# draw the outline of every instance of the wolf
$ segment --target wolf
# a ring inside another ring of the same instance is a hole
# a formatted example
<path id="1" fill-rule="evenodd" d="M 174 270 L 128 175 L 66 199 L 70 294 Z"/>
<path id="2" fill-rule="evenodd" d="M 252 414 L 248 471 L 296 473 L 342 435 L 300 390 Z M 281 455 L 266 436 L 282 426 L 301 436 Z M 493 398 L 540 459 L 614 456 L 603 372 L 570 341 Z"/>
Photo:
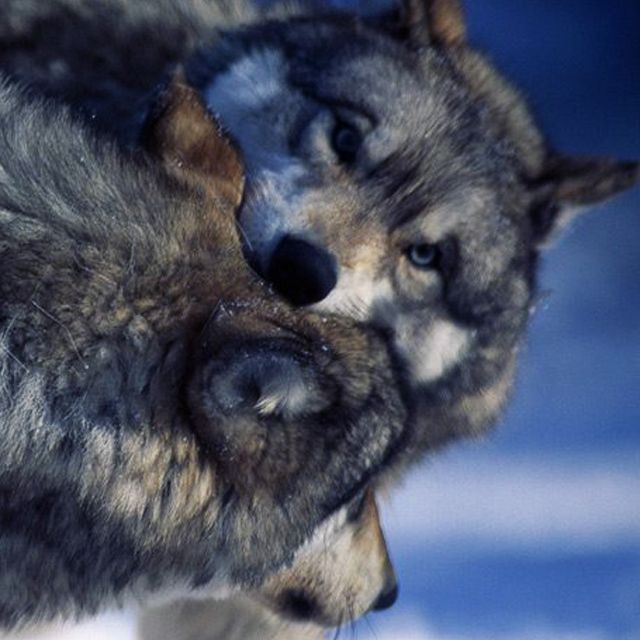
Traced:
<path id="1" fill-rule="evenodd" d="M 236 229 L 235 211 L 242 194 L 243 170 L 237 155 L 188 86 L 172 84 L 145 128 L 146 155 L 127 156 L 73 120 L 66 108 L 31 97 L 4 79 L 0 85 L 0 384 L 0 628 L 9 629 L 56 618 L 86 615 L 131 597 L 143 599 L 249 591 L 282 614 L 327 625 L 391 603 L 396 587 L 370 486 L 393 459 L 404 437 L 407 415 L 383 339 L 374 331 L 347 320 L 329 319 L 291 308 L 266 289 L 247 266 Z M 188 135 L 197 119 L 198 136 Z"/>
<path id="2" fill-rule="evenodd" d="M 413 460 L 458 438 L 485 433 L 502 413 L 512 385 L 520 345 L 536 295 L 536 274 L 542 251 L 575 213 L 636 184 L 640 174 L 638 163 L 609 159 L 568 157 L 550 148 L 521 95 L 480 52 L 467 43 L 461 3 L 454 0 L 406 0 L 395 10 L 375 15 L 354 15 L 314 2 L 280 3 L 264 8 L 246 2 L 145 0 L 133 3 L 116 0 L 103 2 L 7 0 L 1 32 L 0 66 L 37 90 L 66 102 L 94 127 L 111 134 L 124 146 L 136 146 L 155 92 L 175 65 L 185 65 L 187 76 L 243 152 L 247 169 L 247 190 L 238 216 L 246 256 L 256 271 L 293 305 L 327 314 L 360 319 L 386 334 L 409 411 L 411 428 L 403 442 L 402 454 Z"/>
<path id="3" fill-rule="evenodd" d="M 640 177 L 639 163 L 603 158 L 568 157 L 550 148 L 521 95 L 484 56 L 467 43 L 463 9 L 459 0 L 407 0 L 383 14 L 352 15 L 318 2 L 276 3 L 263 8 L 244 2 L 146 2 L 53 0 L 47 4 L 9 0 L 6 10 L 0 66 L 37 89 L 73 105 L 96 127 L 110 132 L 124 145 L 136 144 L 155 89 L 172 66 L 184 63 L 187 77 L 240 148 L 246 163 L 247 186 L 239 217 L 247 258 L 256 271 L 293 305 L 318 312 L 356 318 L 387 333 L 415 427 L 404 449 L 411 460 L 460 437 L 484 433 L 500 417 L 512 385 L 519 349 L 536 296 L 536 274 L 541 251 L 575 213 L 634 185 Z"/>

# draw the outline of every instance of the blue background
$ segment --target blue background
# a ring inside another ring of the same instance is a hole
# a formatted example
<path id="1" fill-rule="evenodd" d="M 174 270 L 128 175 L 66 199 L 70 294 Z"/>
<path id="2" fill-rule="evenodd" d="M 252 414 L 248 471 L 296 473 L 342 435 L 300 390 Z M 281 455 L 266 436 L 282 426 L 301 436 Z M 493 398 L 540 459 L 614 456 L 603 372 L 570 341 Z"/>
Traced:
<path id="1" fill-rule="evenodd" d="M 635 189 L 581 217 L 546 255 L 540 281 L 543 295 L 525 345 L 514 400 L 499 428 L 485 441 L 459 445 L 412 475 L 386 510 L 388 537 L 401 585 L 401 599 L 390 613 L 372 615 L 357 627 L 359 637 L 386 639 L 528 639 L 614 640 L 640 638 L 640 189 Z M 640 159 L 640 2 L 636 0 L 589 1 L 581 0 L 466 0 L 470 40 L 487 53 L 523 91 L 553 145 L 564 152 Z"/>

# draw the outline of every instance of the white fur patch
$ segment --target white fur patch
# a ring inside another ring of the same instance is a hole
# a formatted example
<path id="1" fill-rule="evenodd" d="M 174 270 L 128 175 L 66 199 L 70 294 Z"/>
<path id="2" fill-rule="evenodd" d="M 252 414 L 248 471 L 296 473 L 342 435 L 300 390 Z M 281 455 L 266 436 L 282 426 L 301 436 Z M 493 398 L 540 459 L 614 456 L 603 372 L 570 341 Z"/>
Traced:
<path id="1" fill-rule="evenodd" d="M 436 319 L 431 324 L 427 330 L 406 324 L 400 321 L 396 330 L 396 344 L 398 351 L 402 354 L 410 369 L 414 381 L 418 383 L 426 383 L 435 381 L 447 372 L 461 360 L 468 349 L 471 339 L 471 333 L 448 320 Z"/>
<path id="2" fill-rule="evenodd" d="M 301 162 L 290 155 L 286 136 L 279 128 L 265 125 L 265 114 L 283 109 L 283 100 L 291 91 L 286 78 L 287 62 L 279 51 L 267 49 L 255 50 L 232 64 L 227 71 L 217 76 L 205 90 L 204 95 L 208 108 L 215 113 L 241 149 L 248 177 L 244 203 L 239 219 L 242 235 L 264 269 L 272 250 L 281 237 L 288 233 L 300 232 L 304 224 L 299 212 L 303 209 L 302 198 L 304 194 L 298 184 L 305 179 L 307 170 Z"/>
<path id="3" fill-rule="evenodd" d="M 262 396 L 256 404 L 255 408 L 261 416 L 278 415 L 295 416 L 303 413 L 309 404 L 309 393 L 303 376 L 295 376 L 296 371 L 292 370 L 289 380 L 277 380 L 272 384 L 267 383 Z"/>
<path id="4" fill-rule="evenodd" d="M 373 280 L 369 272 L 362 270 L 346 269 L 342 268 L 336 286 L 326 298 L 314 306 L 314 311 L 329 313 L 338 313 L 362 321 L 369 319 L 373 308 L 377 303 L 392 299 L 392 288 L 389 279 Z"/>
<path id="5" fill-rule="evenodd" d="M 295 560 L 301 556 L 318 550 L 323 551 L 327 550 L 327 545 L 335 540 L 336 536 L 341 533 L 345 526 L 347 521 L 347 515 L 349 506 L 345 505 L 332 514 L 317 527 L 312 535 L 297 551 L 295 555 Z"/>
<path id="6" fill-rule="evenodd" d="M 211 110 L 222 115 L 226 125 L 229 117 L 233 117 L 232 111 L 239 109 L 255 109 L 274 99 L 281 92 L 284 81 L 283 75 L 286 68 L 282 55 L 278 51 L 262 49 L 254 52 L 250 55 L 233 63 L 226 72 L 216 77 L 212 83 L 204 90 L 204 96 L 208 106 Z"/>
<path id="7" fill-rule="evenodd" d="M 299 214 L 302 208 L 302 193 L 296 182 L 304 177 L 304 170 L 301 164 L 289 158 L 280 156 L 267 159 L 270 166 L 278 165 L 276 169 L 268 168 L 256 172 L 249 183 L 245 195 L 245 201 L 239 216 L 239 222 L 245 239 L 260 262 L 263 269 L 267 267 L 267 261 L 276 244 L 285 234 L 296 233 L 304 234 L 304 221 Z"/>
<path id="8" fill-rule="evenodd" d="M 177 601 L 186 599 L 197 600 L 206 600 L 210 599 L 219 600 L 224 600 L 240 592 L 240 587 L 233 584 L 225 578 L 217 577 L 210 582 L 195 588 L 186 585 L 176 584 L 162 588 L 150 594 L 146 593 L 134 599 L 141 602 L 146 606 L 163 606 Z"/>

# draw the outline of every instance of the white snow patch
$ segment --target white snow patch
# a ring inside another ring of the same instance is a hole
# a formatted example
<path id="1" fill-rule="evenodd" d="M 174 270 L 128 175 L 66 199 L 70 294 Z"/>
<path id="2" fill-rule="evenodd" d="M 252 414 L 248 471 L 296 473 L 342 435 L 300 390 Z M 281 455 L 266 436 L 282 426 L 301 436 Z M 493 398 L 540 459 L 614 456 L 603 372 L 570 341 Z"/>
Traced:
<path id="1" fill-rule="evenodd" d="M 500 545 L 520 549 L 604 549 L 615 545 L 636 544 L 640 537 L 640 509 L 637 504 L 640 493 L 640 467 L 631 455 L 604 458 L 540 460 L 467 455 L 462 451 L 438 459 L 414 472 L 400 491 L 394 492 L 385 510 L 385 523 L 390 539 L 399 545 L 466 544 L 474 547 Z"/>

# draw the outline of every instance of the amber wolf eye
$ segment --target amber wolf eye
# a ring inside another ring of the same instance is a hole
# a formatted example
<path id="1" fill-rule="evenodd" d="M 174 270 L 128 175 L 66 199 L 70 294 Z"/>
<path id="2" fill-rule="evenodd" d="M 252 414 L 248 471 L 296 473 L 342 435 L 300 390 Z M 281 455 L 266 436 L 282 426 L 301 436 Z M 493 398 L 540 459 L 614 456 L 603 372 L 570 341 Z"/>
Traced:
<path id="1" fill-rule="evenodd" d="M 411 264 L 417 268 L 425 270 L 438 268 L 440 255 L 440 251 L 437 245 L 428 243 L 418 244 L 412 245 L 407 249 L 406 254 Z"/>
<path id="2" fill-rule="evenodd" d="M 353 162 L 361 146 L 362 138 L 361 133 L 355 127 L 339 121 L 334 128 L 332 133 L 331 142 L 332 148 L 338 159 L 341 163 L 348 164 Z"/>

